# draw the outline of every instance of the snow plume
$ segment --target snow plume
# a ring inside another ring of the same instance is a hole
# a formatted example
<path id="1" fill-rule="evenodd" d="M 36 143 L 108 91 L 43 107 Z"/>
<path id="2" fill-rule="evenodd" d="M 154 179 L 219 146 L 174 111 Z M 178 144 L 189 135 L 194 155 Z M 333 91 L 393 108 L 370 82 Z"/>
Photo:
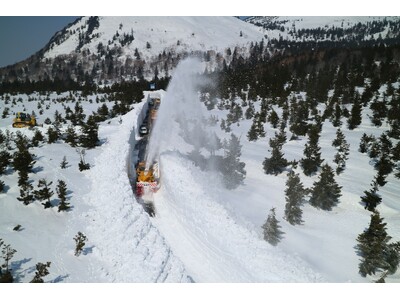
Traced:
<path id="1" fill-rule="evenodd" d="M 152 130 L 148 148 L 147 159 L 148 164 L 158 159 L 159 155 L 168 150 L 178 149 L 182 150 L 182 143 L 177 140 L 178 135 L 182 137 L 186 143 L 194 146 L 194 151 L 198 152 L 202 147 L 206 148 L 208 143 L 215 139 L 210 139 L 210 134 L 206 127 L 206 119 L 203 114 L 203 105 L 200 100 L 199 93 L 199 89 L 206 84 L 211 84 L 199 75 L 204 70 L 204 66 L 199 60 L 192 58 L 188 58 L 180 63 L 175 70 L 165 96 L 161 99 L 161 103 L 157 115 L 156 121 Z"/>

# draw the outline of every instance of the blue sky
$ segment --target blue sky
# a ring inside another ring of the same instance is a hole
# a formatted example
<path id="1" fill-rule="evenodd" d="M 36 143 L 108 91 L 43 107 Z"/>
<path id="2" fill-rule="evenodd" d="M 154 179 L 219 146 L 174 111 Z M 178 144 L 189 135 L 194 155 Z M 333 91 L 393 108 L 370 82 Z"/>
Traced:
<path id="1" fill-rule="evenodd" d="M 58 31 L 62 29 L 67 25 L 77 19 L 79 17 L 60 16 L 56 17 L 44 16 L 29 16 L 24 17 L 4 16 L 0 16 L 0 68 L 18 62 L 27 58 L 31 55 L 43 48 L 53 35 Z"/>

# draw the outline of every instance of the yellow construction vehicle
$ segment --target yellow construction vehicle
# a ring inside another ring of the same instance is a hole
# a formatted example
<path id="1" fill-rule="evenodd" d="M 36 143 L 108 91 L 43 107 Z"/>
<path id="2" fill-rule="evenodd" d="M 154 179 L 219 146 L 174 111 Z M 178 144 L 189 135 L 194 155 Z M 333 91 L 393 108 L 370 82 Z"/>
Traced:
<path id="1" fill-rule="evenodd" d="M 136 181 L 136 195 L 140 197 L 146 192 L 149 191 L 156 192 L 159 188 L 159 182 L 160 184 L 159 177 L 159 167 L 157 162 L 154 162 L 150 167 L 146 168 L 146 161 L 142 161 L 137 164 L 136 171 L 137 178 Z"/>
<path id="2" fill-rule="evenodd" d="M 13 120 L 13 124 L 11 125 L 15 128 L 32 127 L 37 125 L 35 116 L 21 112 L 17 112 L 16 115 L 16 116 Z"/>

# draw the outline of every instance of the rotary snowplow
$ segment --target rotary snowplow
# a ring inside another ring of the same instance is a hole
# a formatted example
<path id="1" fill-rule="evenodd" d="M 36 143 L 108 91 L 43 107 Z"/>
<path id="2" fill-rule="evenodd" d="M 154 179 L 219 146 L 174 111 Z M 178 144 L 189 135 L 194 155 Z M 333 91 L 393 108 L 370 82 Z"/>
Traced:
<path id="1" fill-rule="evenodd" d="M 16 115 L 16 116 L 13 120 L 12 126 L 15 128 L 32 127 L 37 125 L 36 121 L 36 117 L 34 115 L 26 114 L 21 112 L 17 112 Z"/>
<path id="2" fill-rule="evenodd" d="M 141 197 L 149 192 L 156 192 L 160 187 L 160 177 L 159 166 L 158 162 L 155 162 L 148 167 L 146 165 L 146 161 L 142 161 L 137 164 L 136 169 L 137 180 L 136 181 L 136 196 Z"/>

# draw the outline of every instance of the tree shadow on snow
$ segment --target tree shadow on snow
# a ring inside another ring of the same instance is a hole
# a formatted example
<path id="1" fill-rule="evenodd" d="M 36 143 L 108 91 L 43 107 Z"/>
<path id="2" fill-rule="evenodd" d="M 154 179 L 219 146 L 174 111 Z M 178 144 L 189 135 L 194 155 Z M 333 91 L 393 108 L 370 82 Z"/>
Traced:
<path id="1" fill-rule="evenodd" d="M 33 167 L 32 172 L 36 174 L 37 173 L 42 171 L 45 169 L 41 166 L 39 166 L 34 168 Z"/>
<path id="2" fill-rule="evenodd" d="M 21 282 L 21 280 L 25 278 L 26 275 L 31 273 L 37 269 L 35 267 L 33 267 L 33 271 L 32 269 L 31 271 L 32 267 L 28 268 L 22 268 L 23 265 L 31 261 L 33 259 L 31 258 L 24 258 L 24 259 L 16 261 L 11 262 L 10 266 L 11 272 L 14 278 L 14 282 Z"/>
<path id="3" fill-rule="evenodd" d="M 57 276 L 54 280 L 50 281 L 50 283 L 59 283 L 63 281 L 65 279 L 69 277 L 68 273 L 67 275 L 61 275 Z"/>
<path id="4" fill-rule="evenodd" d="M 96 246 L 89 246 L 91 247 L 86 247 L 82 250 L 82 254 L 85 255 L 89 254 L 93 252 L 93 248 Z"/>

